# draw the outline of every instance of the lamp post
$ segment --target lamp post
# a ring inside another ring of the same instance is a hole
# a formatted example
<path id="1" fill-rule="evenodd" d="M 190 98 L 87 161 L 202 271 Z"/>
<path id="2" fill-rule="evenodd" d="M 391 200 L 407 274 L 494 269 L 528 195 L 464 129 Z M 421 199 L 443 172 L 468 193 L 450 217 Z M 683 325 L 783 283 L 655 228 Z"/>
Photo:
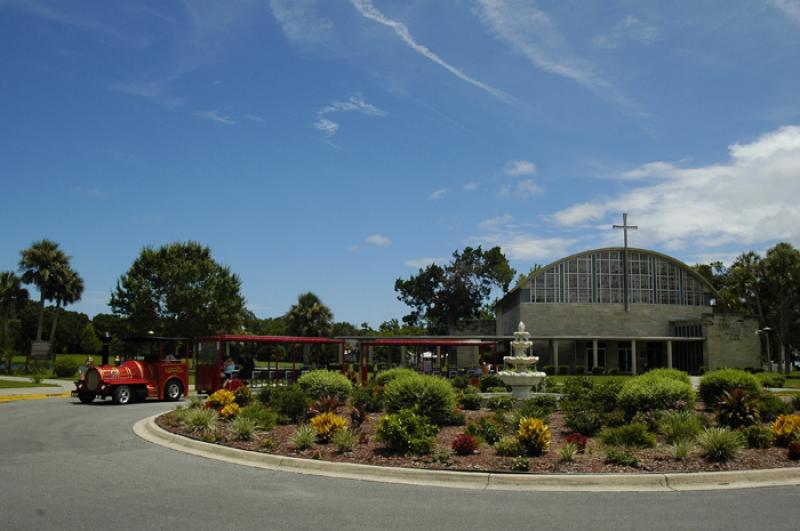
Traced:
<path id="1" fill-rule="evenodd" d="M 766 340 L 766 346 L 768 362 L 768 369 L 771 373 L 773 369 L 771 357 L 770 340 L 769 333 L 773 330 L 769 327 L 765 327 L 754 332 L 758 335 L 764 335 Z"/>
<path id="2" fill-rule="evenodd" d="M 111 339 L 110 335 L 107 330 L 104 334 L 102 341 L 102 365 L 107 365 L 109 360 L 109 353 L 110 349 Z"/>

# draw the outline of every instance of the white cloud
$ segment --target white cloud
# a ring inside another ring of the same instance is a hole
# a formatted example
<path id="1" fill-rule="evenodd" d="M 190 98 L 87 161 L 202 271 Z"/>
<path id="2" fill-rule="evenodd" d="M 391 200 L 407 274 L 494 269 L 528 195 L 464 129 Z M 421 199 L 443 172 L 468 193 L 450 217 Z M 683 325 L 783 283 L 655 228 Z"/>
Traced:
<path id="1" fill-rule="evenodd" d="M 111 90 L 125 94 L 145 98 L 156 104 L 169 109 L 173 109 L 184 104 L 183 99 L 169 95 L 168 84 L 160 81 L 128 81 L 114 83 L 109 86 Z"/>
<path id="2" fill-rule="evenodd" d="M 626 97 L 606 79 L 595 71 L 594 67 L 587 61 L 578 57 L 569 50 L 569 46 L 548 15 L 533 4 L 516 1 L 494 0 L 477 0 L 476 12 L 482 22 L 498 40 L 508 45 L 513 50 L 527 59 L 536 67 L 546 72 L 572 80 L 611 100 L 627 110 L 640 115 L 645 115 L 636 104 Z"/>
<path id="3" fill-rule="evenodd" d="M 659 39 L 659 31 L 657 27 L 651 24 L 645 23 L 633 16 L 627 16 L 613 27 L 610 32 L 596 37 L 591 41 L 597 46 L 602 48 L 613 49 L 621 47 L 625 42 L 632 41 L 647 44 L 654 42 Z"/>
<path id="4" fill-rule="evenodd" d="M 286 38 L 297 44 L 315 44 L 329 40 L 332 36 L 333 22 L 317 15 L 314 0 L 270 0 L 270 7 L 273 15 L 278 22 Z"/>
<path id="5" fill-rule="evenodd" d="M 727 244 L 750 245 L 778 240 L 800 243 L 800 207 L 797 200 L 800 195 L 800 126 L 787 126 L 766 134 L 750 143 L 729 145 L 729 157 L 726 161 L 699 167 L 677 168 L 665 162 L 665 178 L 654 184 L 644 185 L 604 201 L 576 205 L 555 214 L 554 219 L 563 225 L 576 225 L 601 218 L 607 213 L 629 212 L 630 222 L 640 226 L 634 237 L 638 245 L 660 245 L 700 249 L 720 247 Z M 618 240 L 619 236 L 608 230 L 603 237 L 610 242 Z"/>
<path id="6" fill-rule="evenodd" d="M 338 130 L 339 124 L 326 117 L 329 115 L 339 113 L 356 112 L 367 116 L 378 117 L 383 117 L 387 115 L 386 112 L 368 103 L 360 95 L 353 95 L 346 102 L 335 101 L 316 112 L 317 120 L 314 124 L 315 128 L 323 132 L 329 137 L 333 136 Z"/>
<path id="7" fill-rule="evenodd" d="M 359 13 L 364 17 L 391 28 L 408 46 L 421 55 L 440 66 L 460 79 L 477 87 L 505 102 L 509 102 L 513 99 L 501 90 L 488 85 L 469 76 L 448 63 L 424 45 L 418 43 L 405 25 L 400 22 L 388 18 L 374 6 L 371 0 L 350 0 Z"/>
<path id="8" fill-rule="evenodd" d="M 262 117 L 255 115 L 250 114 L 246 114 L 244 117 L 249 120 L 257 122 L 262 122 L 266 121 Z"/>
<path id="9" fill-rule="evenodd" d="M 383 247 L 389 246 L 392 242 L 391 239 L 381 234 L 375 234 L 369 236 L 364 240 L 368 244 Z"/>
<path id="10" fill-rule="evenodd" d="M 449 189 L 445 188 L 437 190 L 436 190 L 430 194 L 429 199 L 432 200 L 436 200 L 440 199 L 446 195 L 449 191 Z"/>
<path id="11" fill-rule="evenodd" d="M 524 179 L 517 183 L 515 192 L 517 197 L 525 199 L 544 193 L 544 188 L 537 184 L 531 179 Z"/>
<path id="12" fill-rule="evenodd" d="M 800 24 L 800 0 L 768 0 L 768 3 L 780 10 L 787 16 L 795 22 Z"/>
<path id="13" fill-rule="evenodd" d="M 511 160 L 505 163 L 503 171 L 504 174 L 510 176 L 535 175 L 537 170 L 536 165 L 532 162 L 525 160 Z"/>
<path id="14" fill-rule="evenodd" d="M 441 257 L 424 257 L 426 258 L 410 259 L 405 261 L 405 265 L 408 267 L 417 268 L 424 268 L 432 264 L 440 264 L 447 261 L 447 258 Z"/>
<path id="15" fill-rule="evenodd" d="M 621 178 L 628 179 L 637 179 L 657 177 L 667 177 L 673 175 L 678 168 L 671 163 L 660 161 L 646 163 L 638 167 L 623 173 Z"/>
<path id="16" fill-rule="evenodd" d="M 504 215 L 491 218 L 479 222 L 478 227 L 483 230 L 488 230 L 496 228 L 500 226 L 505 225 L 513 221 L 513 216 L 509 214 L 504 214 Z"/>
<path id="17" fill-rule="evenodd" d="M 237 122 L 232 117 L 215 111 L 197 111 L 192 114 L 196 117 L 202 118 L 208 120 L 218 123 L 229 125 L 235 124 Z"/>
<path id="18" fill-rule="evenodd" d="M 475 191 L 478 189 L 479 183 L 474 181 L 471 181 L 467 183 L 463 186 L 464 191 L 471 192 Z"/>
<path id="19" fill-rule="evenodd" d="M 504 254 L 511 259 L 519 260 L 540 261 L 559 258 L 568 255 L 568 249 L 578 241 L 574 239 L 556 238 L 539 238 L 513 230 L 507 231 L 496 231 L 486 235 L 472 238 L 477 243 L 488 247 L 500 246 Z"/>

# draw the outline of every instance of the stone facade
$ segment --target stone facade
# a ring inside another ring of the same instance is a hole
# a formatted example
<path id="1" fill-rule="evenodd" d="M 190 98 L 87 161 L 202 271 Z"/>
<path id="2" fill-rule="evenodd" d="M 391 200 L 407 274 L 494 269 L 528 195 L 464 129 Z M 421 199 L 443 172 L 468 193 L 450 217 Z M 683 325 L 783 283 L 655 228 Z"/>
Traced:
<path id="1" fill-rule="evenodd" d="M 732 314 L 716 314 L 704 320 L 704 328 L 708 354 L 707 365 L 709 369 L 728 367 L 760 367 L 760 342 L 756 332 L 759 324 L 755 318 Z"/>

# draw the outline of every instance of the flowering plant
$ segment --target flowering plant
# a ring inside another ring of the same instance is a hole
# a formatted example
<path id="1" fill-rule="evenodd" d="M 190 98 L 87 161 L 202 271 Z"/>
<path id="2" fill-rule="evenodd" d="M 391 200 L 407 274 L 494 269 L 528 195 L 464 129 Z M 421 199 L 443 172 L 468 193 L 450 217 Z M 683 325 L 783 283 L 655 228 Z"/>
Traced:
<path id="1" fill-rule="evenodd" d="M 565 442 L 568 443 L 574 444 L 578 452 L 584 452 L 587 442 L 587 437 L 578 432 L 574 432 L 565 437 Z"/>
<path id="2" fill-rule="evenodd" d="M 327 442 L 339 431 L 347 428 L 347 421 L 342 417 L 332 412 L 325 412 L 316 416 L 311 419 L 311 426 L 318 439 L 322 442 Z"/>
<path id="3" fill-rule="evenodd" d="M 780 415 L 774 422 L 772 426 L 773 434 L 775 435 L 776 443 L 780 445 L 788 445 L 795 437 L 800 436 L 800 415 L 796 414 L 791 415 Z"/>
<path id="4" fill-rule="evenodd" d="M 551 438 L 551 435 L 548 426 L 543 423 L 540 419 L 522 416 L 519 421 L 517 437 L 520 442 L 526 449 L 529 455 L 539 455 L 544 452 L 549 450 Z"/>

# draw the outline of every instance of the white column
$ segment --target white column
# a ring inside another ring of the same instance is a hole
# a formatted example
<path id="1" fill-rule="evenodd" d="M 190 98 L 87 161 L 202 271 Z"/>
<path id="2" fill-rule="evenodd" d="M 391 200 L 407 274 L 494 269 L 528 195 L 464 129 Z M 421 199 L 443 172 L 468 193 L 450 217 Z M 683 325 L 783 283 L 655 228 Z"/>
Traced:
<path id="1" fill-rule="evenodd" d="M 631 339 L 631 370 L 633 375 L 637 375 L 637 356 L 636 341 Z"/>
<path id="2" fill-rule="evenodd" d="M 400 352 L 401 356 L 401 361 L 400 365 L 403 367 L 407 367 L 407 347 L 405 346 L 401 346 Z"/>
<path id="3" fill-rule="evenodd" d="M 593 356 L 592 361 L 592 368 L 594 368 L 598 366 L 598 340 L 594 338 L 592 345 L 593 353 L 592 351 Z"/>
<path id="4" fill-rule="evenodd" d="M 673 358 L 672 341 L 668 339 L 667 344 L 667 363 L 669 369 L 673 368 Z"/>

